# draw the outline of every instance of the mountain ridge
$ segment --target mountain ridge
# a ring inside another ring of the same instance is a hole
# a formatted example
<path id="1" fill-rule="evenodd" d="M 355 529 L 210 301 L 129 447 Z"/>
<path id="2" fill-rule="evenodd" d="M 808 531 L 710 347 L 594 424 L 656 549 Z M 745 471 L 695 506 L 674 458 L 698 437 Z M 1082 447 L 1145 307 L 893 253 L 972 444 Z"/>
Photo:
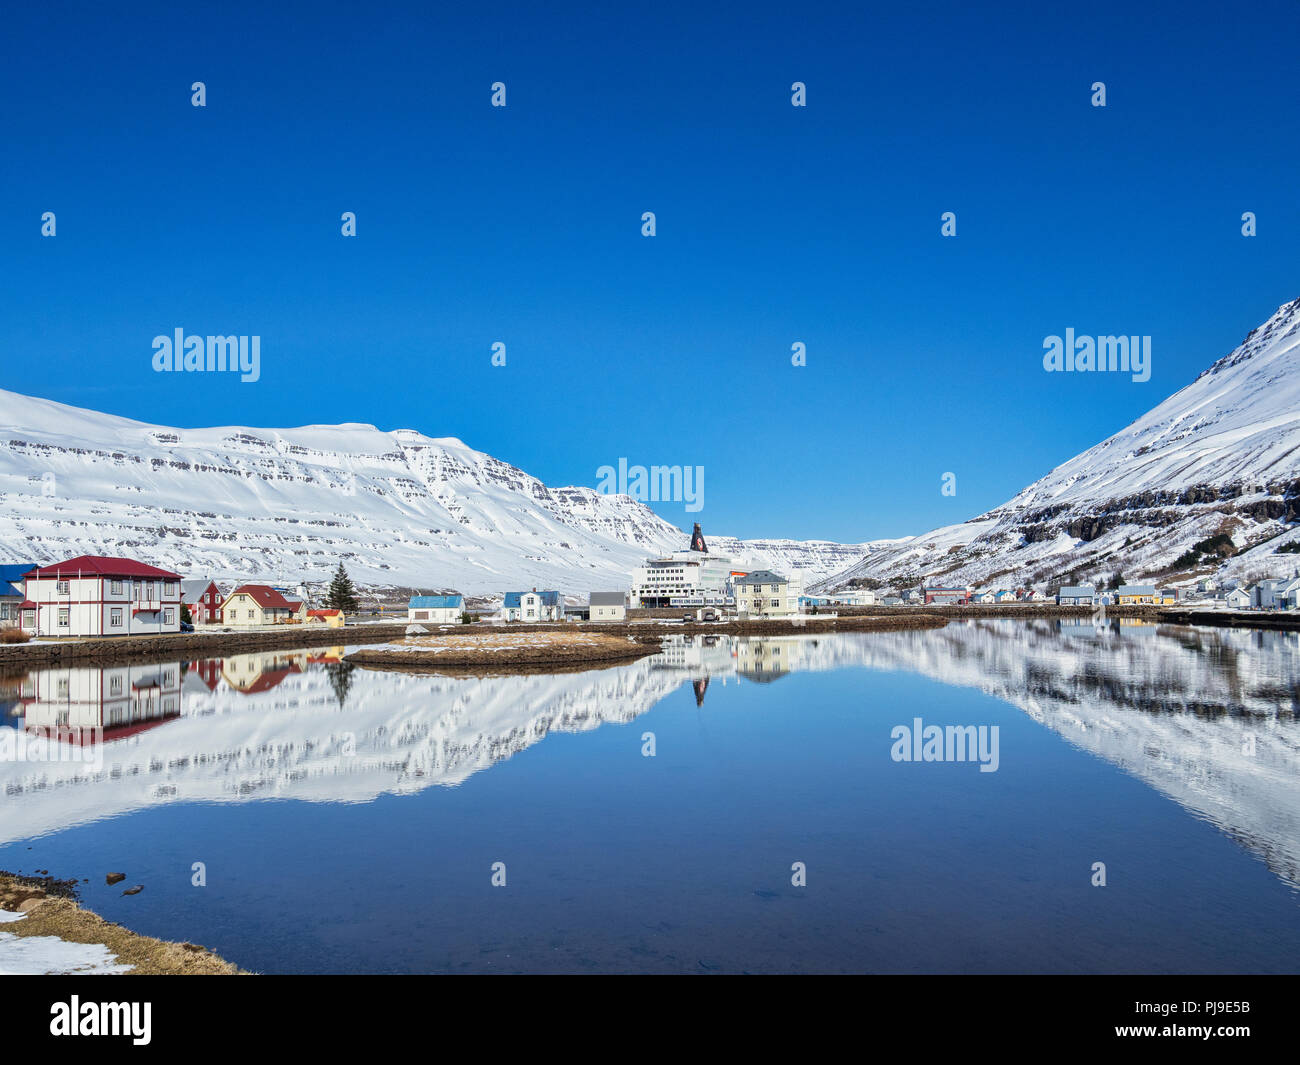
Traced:
<path id="1" fill-rule="evenodd" d="M 550 586 L 571 593 L 627 586 L 631 570 L 649 556 L 687 547 L 688 536 L 639 501 L 581 486 L 549 487 L 524 471 L 450 437 L 430 437 L 412 428 L 385 431 L 365 422 L 267 429 L 236 425 L 186 429 L 164 426 L 0 390 L 0 504 L 9 520 L 0 527 L 0 557 L 17 562 L 51 562 L 81 554 L 129 554 L 195 576 L 280 582 L 323 581 L 341 560 L 364 585 L 453 588 L 470 595 L 495 595 L 512 588 Z M 803 570 L 810 579 L 827 575 L 861 556 L 866 547 L 821 541 L 710 539 L 714 552 L 733 551 L 756 566 Z"/>
<path id="2" fill-rule="evenodd" d="M 1006 502 L 965 522 L 899 540 L 870 542 L 867 557 L 812 587 L 825 592 L 856 585 L 920 583 L 923 579 L 979 586 L 1108 579 L 1118 574 L 1186 580 L 1208 573 L 1257 578 L 1282 565 L 1273 557 L 1278 547 L 1298 542 L 1300 515 L 1300 298 L 1283 304 L 1236 348 L 1128 426 L 1049 471 Z M 1284 556 L 1288 573 L 1295 560 Z"/>

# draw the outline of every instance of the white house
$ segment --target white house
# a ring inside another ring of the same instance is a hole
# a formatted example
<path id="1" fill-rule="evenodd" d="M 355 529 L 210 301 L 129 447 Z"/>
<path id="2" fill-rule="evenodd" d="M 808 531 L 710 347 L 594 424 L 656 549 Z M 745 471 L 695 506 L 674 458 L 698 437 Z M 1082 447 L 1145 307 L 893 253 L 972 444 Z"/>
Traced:
<path id="1" fill-rule="evenodd" d="M 768 616 L 783 616 L 797 613 L 799 608 L 800 589 L 799 582 L 766 570 L 758 570 L 735 579 L 733 585 L 736 607 L 741 614 Z"/>
<path id="2" fill-rule="evenodd" d="M 413 596 L 408 603 L 408 623 L 418 623 L 451 624 L 459 622 L 464 611 L 464 601 L 462 595 L 438 595 L 434 596 Z"/>
<path id="3" fill-rule="evenodd" d="M 137 635 L 180 631 L 181 575 L 129 559 L 84 555 L 60 563 L 34 568 L 24 575 L 26 600 L 22 605 L 22 628 L 39 636 L 90 636 Z"/>
<path id="4" fill-rule="evenodd" d="M 1246 609 L 1250 607 L 1252 602 L 1252 596 L 1242 588 L 1238 587 L 1227 592 L 1223 600 L 1226 606 L 1231 609 Z"/>
<path id="5" fill-rule="evenodd" d="M 589 619 L 594 622 L 622 621 L 626 619 L 625 593 L 619 592 L 591 592 L 589 600 Z"/>
<path id="6" fill-rule="evenodd" d="M 537 622 L 544 621 L 562 621 L 564 617 L 564 608 L 563 599 L 558 591 L 551 590 L 539 592 L 535 589 L 529 592 L 507 592 L 503 604 L 502 616 L 505 621 Z"/>

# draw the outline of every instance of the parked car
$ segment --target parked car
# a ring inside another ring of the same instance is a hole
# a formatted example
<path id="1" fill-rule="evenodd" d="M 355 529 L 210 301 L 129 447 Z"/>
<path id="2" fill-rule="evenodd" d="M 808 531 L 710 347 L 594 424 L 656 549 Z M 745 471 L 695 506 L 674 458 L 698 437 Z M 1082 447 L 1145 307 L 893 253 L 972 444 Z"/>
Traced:
<path id="1" fill-rule="evenodd" d="M 185 633 L 193 633 L 195 630 L 194 624 L 187 622 L 180 622 L 180 632 Z"/>
<path id="2" fill-rule="evenodd" d="M 690 613 L 687 613 L 683 615 L 682 621 L 687 622 L 691 622 L 695 620 L 695 616 Z"/>

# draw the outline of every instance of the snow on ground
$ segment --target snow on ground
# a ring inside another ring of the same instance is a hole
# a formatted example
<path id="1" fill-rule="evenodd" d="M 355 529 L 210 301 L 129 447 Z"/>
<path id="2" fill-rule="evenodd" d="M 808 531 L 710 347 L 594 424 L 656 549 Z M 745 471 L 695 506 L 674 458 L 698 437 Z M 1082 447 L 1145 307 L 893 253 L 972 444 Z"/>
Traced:
<path id="1" fill-rule="evenodd" d="M 0 931 L 0 976 L 15 975 L 106 975 L 129 972 L 134 966 L 119 963 L 116 956 L 101 944 L 85 944 L 66 941 L 53 936 L 22 937 L 9 932 Z M 25 914 L 0 910 L 0 925 L 17 922 L 25 918 Z"/>

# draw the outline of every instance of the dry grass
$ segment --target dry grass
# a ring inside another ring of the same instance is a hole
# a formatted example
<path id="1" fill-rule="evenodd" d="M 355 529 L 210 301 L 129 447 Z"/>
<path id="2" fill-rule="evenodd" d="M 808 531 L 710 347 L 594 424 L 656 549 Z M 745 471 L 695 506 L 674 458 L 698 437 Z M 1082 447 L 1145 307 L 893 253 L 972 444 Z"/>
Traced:
<path id="1" fill-rule="evenodd" d="M 30 634 L 16 627 L 10 626 L 0 627 L 0 644 L 19 644 L 29 642 L 31 638 Z"/>
<path id="2" fill-rule="evenodd" d="M 627 661 L 642 657 L 658 650 L 658 640 L 640 641 L 621 635 L 569 630 L 545 630 L 541 631 L 480 632 L 407 637 L 376 648 L 361 648 L 346 660 L 373 667 L 402 669 L 414 667 L 461 668 L 510 666 L 515 667 L 550 668 L 570 666 L 575 664 Z"/>
<path id="3" fill-rule="evenodd" d="M 123 963 L 135 966 L 127 975 L 238 975 L 241 970 L 204 948 L 195 944 L 170 942 L 139 935 L 83 909 L 73 900 L 48 894 L 40 880 L 0 872 L 0 909 L 17 912 L 28 906 L 26 919 L 2 925 L 2 931 L 22 937 L 55 936 L 66 941 L 87 944 L 103 944 Z"/>

